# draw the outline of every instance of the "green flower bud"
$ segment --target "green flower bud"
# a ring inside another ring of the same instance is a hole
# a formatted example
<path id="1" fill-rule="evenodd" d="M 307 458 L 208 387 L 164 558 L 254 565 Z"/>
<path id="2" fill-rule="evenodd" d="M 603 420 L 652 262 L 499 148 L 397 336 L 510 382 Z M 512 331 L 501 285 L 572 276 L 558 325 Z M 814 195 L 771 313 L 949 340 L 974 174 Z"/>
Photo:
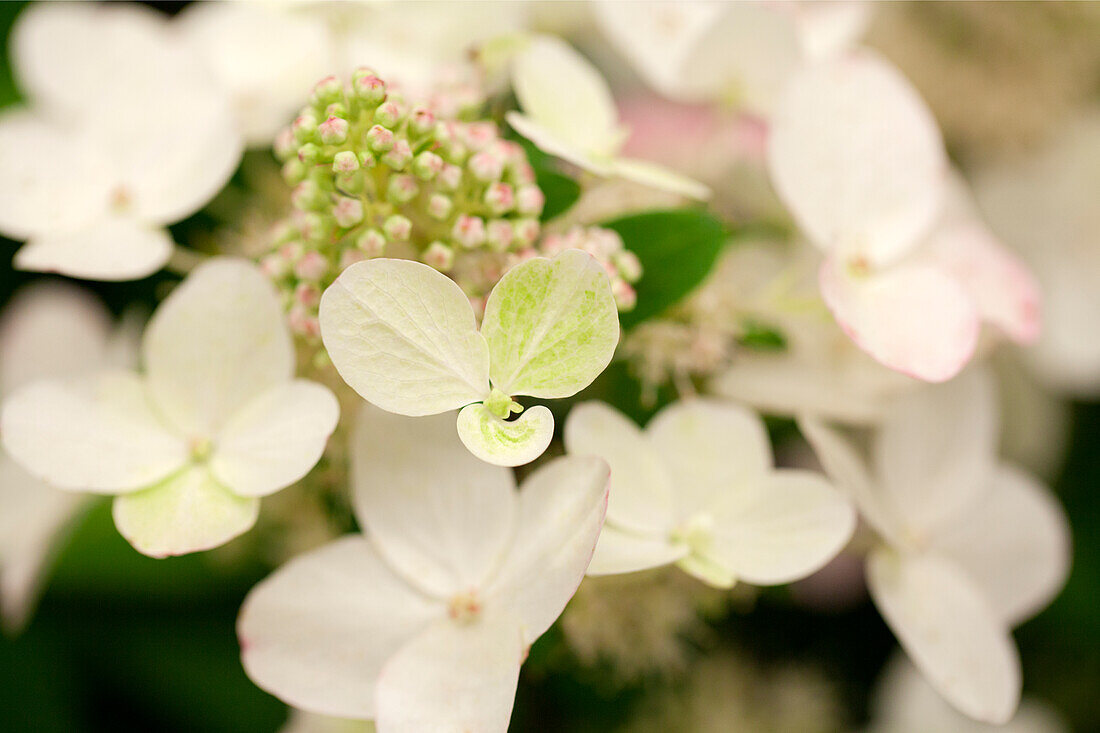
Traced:
<path id="1" fill-rule="evenodd" d="M 394 175 L 390 179 L 387 191 L 387 199 L 394 204 L 404 204 L 409 202 L 417 196 L 419 192 L 419 188 L 414 177 L 407 175 Z"/>
<path id="2" fill-rule="evenodd" d="M 387 241 L 383 233 L 377 229 L 371 229 L 364 231 L 356 240 L 356 247 L 369 257 L 377 257 L 383 254 Z"/>
<path id="3" fill-rule="evenodd" d="M 383 229 L 387 237 L 391 241 L 407 241 L 410 236 L 412 228 L 412 224 L 409 219 L 401 215 L 392 215 L 386 219 L 383 225 Z"/>
<path id="4" fill-rule="evenodd" d="M 425 251 L 422 256 L 423 262 L 441 272 L 447 272 L 453 267 L 455 255 L 452 248 L 440 241 L 433 241 Z"/>

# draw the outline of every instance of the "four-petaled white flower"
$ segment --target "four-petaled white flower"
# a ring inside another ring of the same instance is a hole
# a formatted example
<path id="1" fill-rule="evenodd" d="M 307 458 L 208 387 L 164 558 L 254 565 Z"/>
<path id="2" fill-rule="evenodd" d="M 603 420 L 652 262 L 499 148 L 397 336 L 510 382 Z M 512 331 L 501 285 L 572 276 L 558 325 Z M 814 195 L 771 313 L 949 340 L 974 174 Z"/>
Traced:
<path id="1" fill-rule="evenodd" d="M 99 301 L 76 287 L 60 283 L 39 283 L 17 294 L 0 319 L 0 395 L 6 395 L 35 379 L 70 377 L 129 362 L 136 349 L 123 329 L 113 334 L 109 314 Z M 9 631 L 21 628 L 33 610 L 48 561 L 63 530 L 87 505 L 87 497 L 53 488 L 28 473 L 0 449 L 0 619 Z"/>
<path id="2" fill-rule="evenodd" d="M 170 257 L 173 245 L 166 226 L 197 211 L 222 188 L 238 165 L 243 145 L 225 98 L 199 70 L 201 66 L 170 30 L 161 14 L 129 5 L 109 7 L 61 3 L 29 6 L 13 29 L 13 63 L 17 79 L 32 101 L 30 108 L 6 112 L 0 119 L 0 233 L 27 242 L 14 257 L 17 268 L 102 280 L 125 280 L 143 277 L 160 269 Z"/>
<path id="3" fill-rule="evenodd" d="M 567 43 L 555 37 L 535 36 L 526 41 L 526 46 L 513 61 L 512 82 L 522 112 L 509 112 L 505 118 L 515 130 L 544 151 L 600 176 L 614 176 L 697 199 L 708 199 L 711 193 L 706 186 L 658 165 L 642 160 L 618 157 L 629 132 L 619 124 L 618 114 L 609 88 L 596 69 Z"/>
<path id="4" fill-rule="evenodd" d="M 974 353 L 983 318 L 1021 342 L 1038 335 L 1037 291 L 1026 270 L 1000 246 L 974 218 L 956 216 L 944 206 L 951 189 L 947 157 L 935 120 L 916 92 L 895 68 L 867 51 L 805 68 L 788 84 L 773 118 L 767 149 L 769 171 L 778 194 L 811 241 L 827 255 L 818 274 L 821 294 L 838 322 L 855 343 L 886 366 L 927 381 L 945 381 L 958 373 Z"/>
<path id="5" fill-rule="evenodd" d="M 563 398 L 573 395 L 591 383 L 610 362 L 619 337 L 618 313 L 606 273 L 587 252 L 569 249 L 552 259 L 533 258 L 509 270 L 489 294 L 480 331 L 468 298 L 454 282 L 431 267 L 409 260 L 375 259 L 350 266 L 323 295 L 320 306 L 320 325 L 324 344 L 340 376 L 366 400 L 390 412 L 412 416 L 430 415 L 461 408 L 457 428 L 464 444 L 478 457 L 493 464 L 515 466 L 535 460 L 547 447 L 553 434 L 553 415 L 545 406 L 530 407 L 513 420 L 504 419 L 523 410 L 511 397 Z"/>
<path id="6" fill-rule="evenodd" d="M 68 381 L 39 381 L 23 386 L 6 399 L 0 419 L 5 449 L 30 473 L 59 488 L 114 494 L 113 514 L 118 529 L 137 550 L 154 557 L 175 555 L 217 546 L 249 529 L 256 521 L 261 498 L 301 479 L 319 459 L 339 416 L 333 393 L 316 383 L 293 379 L 294 351 L 278 298 L 269 282 L 254 265 L 222 257 L 199 266 L 162 304 L 151 319 L 142 342 L 145 374 L 113 371 Z"/>
<path id="7" fill-rule="evenodd" d="M 254 589 L 245 602 L 238 625 L 244 666 L 255 683 L 296 707 L 332 716 L 374 719 L 380 733 L 439 731 L 490 733 L 507 730 L 520 668 L 529 646 L 554 622 L 580 583 L 599 534 L 607 504 L 608 465 L 597 458 L 567 457 L 553 460 L 530 474 L 517 493 L 511 470 L 482 462 L 462 448 L 446 415 L 412 419 L 364 407 L 353 440 L 352 475 L 356 513 L 368 536 L 351 535 L 291 561 Z"/>
<path id="8" fill-rule="evenodd" d="M 882 541 L 868 556 L 866 575 L 872 598 L 914 663 L 937 690 L 959 710 L 977 720 L 1000 724 L 1010 719 L 1019 702 L 1021 682 L 1018 657 L 1010 629 L 1045 606 L 1065 582 L 1069 561 L 1069 531 L 1065 515 L 1049 491 L 1029 476 L 996 460 L 997 425 L 995 389 L 987 374 L 974 369 L 943 385 L 925 387 L 900 398 L 884 419 L 868 450 L 818 421 L 804 418 L 799 424 L 830 476 L 853 496 L 863 516 Z"/>
<path id="9" fill-rule="evenodd" d="M 728 403 L 697 399 L 668 406 L 652 419 L 644 433 L 630 419 L 601 402 L 583 403 L 570 413 L 565 430 L 566 448 L 571 455 L 597 455 L 608 461 L 612 471 L 607 524 L 600 539 L 588 573 L 595 575 L 631 572 L 673 563 L 705 582 L 725 588 L 739 580 L 762 585 L 786 583 L 813 573 L 836 555 L 852 536 L 856 515 L 848 501 L 820 475 L 808 471 L 773 469 L 770 445 L 761 419 L 750 411 Z"/>

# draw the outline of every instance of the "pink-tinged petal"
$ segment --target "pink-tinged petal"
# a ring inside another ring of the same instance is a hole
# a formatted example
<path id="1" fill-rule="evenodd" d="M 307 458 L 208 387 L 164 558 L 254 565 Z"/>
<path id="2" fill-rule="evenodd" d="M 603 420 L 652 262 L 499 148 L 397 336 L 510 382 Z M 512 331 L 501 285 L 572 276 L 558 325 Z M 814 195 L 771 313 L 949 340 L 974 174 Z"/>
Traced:
<path id="1" fill-rule="evenodd" d="M 1021 675 L 1018 653 L 1007 626 L 966 574 L 950 563 L 932 556 L 898 554 L 881 547 L 868 557 L 867 579 L 874 602 L 912 660 L 938 692 L 962 712 L 977 720 L 998 725 L 1012 718 L 1020 699 Z"/>
<path id="2" fill-rule="evenodd" d="M 379 675 L 392 656 L 437 619 L 446 618 L 446 606 L 423 596 L 395 574 L 366 539 L 355 534 L 293 559 L 254 588 L 244 602 L 237 625 L 245 671 L 257 685 L 295 707 L 328 715 L 352 718 L 368 718 L 376 716 L 375 689 Z"/>
<path id="3" fill-rule="evenodd" d="M 445 619 L 435 623 L 398 651 L 382 670 L 377 686 L 376 725 L 379 733 L 506 733 L 511 715 L 520 669 L 526 648 L 519 624 L 514 618 L 484 611 L 479 617 L 467 622 Z"/>
<path id="4" fill-rule="evenodd" d="M 533 643 L 556 620 L 579 585 L 591 559 L 606 514 L 609 470 L 606 463 L 599 458 L 568 456 L 551 461 L 532 473 L 521 486 L 515 539 L 486 595 L 521 622 L 525 644 Z"/>
<path id="5" fill-rule="evenodd" d="M 974 354 L 980 329 L 980 318 L 972 300 L 960 284 L 944 273 L 925 265 L 901 265 L 873 275 L 855 274 L 848 271 L 849 264 L 836 257 L 830 257 L 823 263 L 819 275 L 820 293 L 840 326 L 859 347 L 885 366 L 925 381 L 940 382 L 950 379 L 958 373 Z"/>
<path id="6" fill-rule="evenodd" d="M 1005 248 L 984 225 L 976 221 L 953 222 L 936 230 L 925 245 L 921 254 L 941 269 L 954 277 L 970 295 L 976 304 L 982 319 L 994 326 L 1018 343 L 1029 344 L 1037 339 L 1041 330 L 1041 298 L 1038 283 L 1025 264 Z"/>
<path id="7" fill-rule="evenodd" d="M 1012 467 L 1003 464 L 988 481 L 985 489 L 963 518 L 941 529 L 932 539 L 931 548 L 955 561 L 977 584 L 987 599 L 1009 624 L 1016 625 L 1028 619 L 1048 604 L 1063 586 L 1068 575 L 1071 560 L 1070 529 L 1064 510 L 1050 490 L 1035 479 Z"/>
<path id="8" fill-rule="evenodd" d="M 168 260 L 172 252 L 173 242 L 167 230 L 126 218 L 102 218 L 79 229 L 63 232 L 52 232 L 31 238 L 15 255 L 14 264 L 18 269 L 41 272 L 51 272 L 84 279 L 108 281 L 123 281 L 143 278 L 160 270 Z"/>
<path id="9" fill-rule="evenodd" d="M 392 414 L 366 404 L 360 410 L 350 446 L 353 496 L 357 516 L 377 550 L 411 585 L 442 598 L 480 586 L 505 557 L 515 528 L 517 504 L 514 479 L 511 470 L 486 463 L 466 451 L 456 432 L 453 413 L 415 418 Z"/>

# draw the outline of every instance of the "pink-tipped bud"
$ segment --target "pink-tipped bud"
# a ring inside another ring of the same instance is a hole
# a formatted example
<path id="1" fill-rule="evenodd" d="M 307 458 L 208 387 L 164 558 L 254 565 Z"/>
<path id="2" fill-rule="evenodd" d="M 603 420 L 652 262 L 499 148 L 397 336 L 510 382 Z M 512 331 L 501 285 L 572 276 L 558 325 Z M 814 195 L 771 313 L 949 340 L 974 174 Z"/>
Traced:
<path id="1" fill-rule="evenodd" d="M 296 158 L 291 158 L 282 167 L 281 172 L 283 179 L 290 185 L 295 185 L 303 181 L 308 174 L 308 169 L 301 161 Z"/>
<path id="2" fill-rule="evenodd" d="M 368 229 L 359 236 L 356 241 L 356 247 L 368 257 L 377 257 L 382 255 L 385 249 L 387 242 L 384 234 L 377 229 Z"/>
<path id="3" fill-rule="evenodd" d="M 429 181 L 433 179 L 442 171 L 445 164 L 442 158 L 434 153 L 429 151 L 424 151 L 417 155 L 413 162 L 412 173 L 422 180 Z"/>
<path id="4" fill-rule="evenodd" d="M 485 243 L 487 235 L 484 220 L 479 217 L 467 215 L 460 215 L 452 228 L 452 237 L 459 244 L 466 248 L 475 248 Z"/>
<path id="5" fill-rule="evenodd" d="M 533 184 L 536 182 L 536 175 L 533 167 L 527 161 L 523 161 L 515 164 L 511 168 L 511 177 L 514 183 L 518 186 Z"/>
<path id="6" fill-rule="evenodd" d="M 339 197 L 333 209 L 333 215 L 338 225 L 344 228 L 350 228 L 355 226 L 363 220 L 364 212 L 361 200 L 345 197 Z"/>
<path id="7" fill-rule="evenodd" d="M 328 199 L 324 192 L 311 180 L 305 180 L 298 184 L 293 191 L 291 195 L 291 200 L 294 207 L 301 210 L 308 210 L 315 211 L 327 207 L 328 203 Z"/>
<path id="8" fill-rule="evenodd" d="M 314 140 L 317 132 L 318 124 L 318 119 L 311 114 L 303 114 L 296 118 L 292 124 L 291 129 L 294 138 L 300 143 L 305 143 Z"/>
<path id="9" fill-rule="evenodd" d="M 489 222 L 487 226 L 487 240 L 491 248 L 498 252 L 502 252 L 508 250 L 512 244 L 515 238 L 515 232 L 511 222 L 503 219 L 494 219 Z"/>
<path id="10" fill-rule="evenodd" d="M 433 241 L 425 251 L 422 256 L 424 263 L 442 272 L 447 272 L 453 267 L 455 255 L 453 249 L 440 241 Z"/>
<path id="11" fill-rule="evenodd" d="M 417 137 L 425 135 L 435 127 L 436 120 L 435 116 L 430 110 L 421 107 L 414 110 L 409 117 L 409 131 Z"/>
<path id="12" fill-rule="evenodd" d="M 318 129 L 321 140 L 324 144 L 331 145 L 337 145 L 341 144 L 347 140 L 349 125 L 348 121 L 339 117 L 331 116 L 322 123 Z"/>
<path id="13" fill-rule="evenodd" d="M 468 168 L 477 180 L 484 182 L 492 182 L 500 180 L 503 173 L 503 163 L 499 158 L 492 154 L 487 152 L 480 152 L 470 158 L 468 164 Z"/>
<path id="14" fill-rule="evenodd" d="M 386 84 L 370 69 L 362 68 L 355 71 L 352 76 L 352 88 L 355 95 L 360 102 L 369 107 L 374 107 L 382 103 L 386 97 Z"/>
<path id="15" fill-rule="evenodd" d="M 334 157 L 333 164 L 333 172 L 339 174 L 350 174 L 360 170 L 360 161 L 358 156 L 352 150 L 338 152 Z"/>
<path id="16" fill-rule="evenodd" d="M 643 273 L 643 268 L 638 258 L 633 252 L 624 249 L 613 255 L 613 261 L 621 277 L 627 282 L 632 283 L 637 282 Z"/>
<path id="17" fill-rule="evenodd" d="M 290 264 L 280 253 L 272 253 L 262 258 L 259 264 L 261 270 L 270 280 L 278 280 L 283 278 L 290 272 L 291 268 Z"/>
<path id="18" fill-rule="evenodd" d="M 492 121 L 483 121 L 481 122 L 473 122 L 466 126 L 465 142 L 472 150 L 479 151 L 484 150 L 499 139 L 497 127 Z"/>
<path id="19" fill-rule="evenodd" d="M 329 264 L 326 258 L 318 252 L 314 251 L 308 251 L 303 254 L 295 264 L 294 269 L 295 274 L 299 279 L 307 281 L 319 281 L 327 272 L 329 268 Z"/>
<path id="20" fill-rule="evenodd" d="M 440 172 L 438 178 L 438 183 L 441 188 L 446 191 L 454 191 L 458 189 L 462 181 L 463 172 L 461 168 L 452 164 L 446 164 Z"/>
<path id="21" fill-rule="evenodd" d="M 279 131 L 275 138 L 273 146 L 273 150 L 276 157 L 280 162 L 285 162 L 293 157 L 297 149 L 297 143 L 292 129 L 288 127 Z"/>
<path id="22" fill-rule="evenodd" d="M 381 161 L 386 165 L 395 170 L 404 170 L 412 160 L 412 154 L 411 149 L 407 141 L 403 139 L 397 139 L 393 148 L 382 156 Z"/>
<path id="23" fill-rule="evenodd" d="M 530 246 L 537 240 L 540 232 L 540 225 L 537 220 L 529 218 L 524 218 L 516 221 L 514 225 L 517 241 L 524 246 Z"/>
<path id="24" fill-rule="evenodd" d="M 617 279 L 612 282 L 612 293 L 619 311 L 630 311 L 635 307 L 637 298 L 635 289 L 626 282 L 620 279 Z"/>
<path id="25" fill-rule="evenodd" d="M 303 256 L 305 251 L 304 246 L 301 242 L 294 241 L 286 244 L 279 248 L 278 254 L 284 261 L 287 265 L 288 270 L 295 263 Z"/>
<path id="26" fill-rule="evenodd" d="M 319 303 L 321 295 L 321 289 L 315 284 L 311 283 L 301 282 L 295 287 L 294 294 L 294 301 L 307 308 L 315 308 Z"/>
<path id="27" fill-rule="evenodd" d="M 323 107 L 341 100 L 343 96 L 343 86 L 339 79 L 334 76 L 328 76 L 320 81 L 314 86 L 312 100 L 316 106 Z"/>
<path id="28" fill-rule="evenodd" d="M 306 143 L 301 146 L 298 151 L 298 158 L 304 165 L 309 166 L 316 164 L 321 159 L 321 150 L 315 143 Z"/>
<path id="29" fill-rule="evenodd" d="M 406 241 L 410 238 L 412 229 L 412 224 L 409 219 L 401 215 L 395 214 L 387 218 L 383 225 L 383 230 L 390 241 Z"/>
<path id="30" fill-rule="evenodd" d="M 419 192 L 419 187 L 414 177 L 410 175 L 394 175 L 390 179 L 387 191 L 387 198 L 391 203 L 398 204 L 403 204 L 407 203 L 417 196 Z"/>
<path id="31" fill-rule="evenodd" d="M 493 214 L 497 215 L 501 215 L 508 212 L 515 206 L 516 200 L 515 194 L 513 189 L 508 183 L 494 183 L 487 187 L 483 200 Z"/>
<path id="32" fill-rule="evenodd" d="M 387 152 L 393 148 L 395 143 L 395 138 L 393 132 L 379 125 L 374 125 L 368 132 L 366 138 L 369 148 L 376 153 L 383 153 Z"/>
<path id="33" fill-rule="evenodd" d="M 312 310 L 300 305 L 295 305 L 288 311 L 287 322 L 292 332 L 296 335 L 312 339 L 317 338 L 320 334 L 319 319 L 313 314 Z"/>
<path id="34" fill-rule="evenodd" d="M 443 194 L 436 193 L 431 195 L 428 202 L 427 211 L 430 217 L 437 220 L 442 221 L 449 217 L 453 209 L 453 202 L 451 198 Z"/>
<path id="35" fill-rule="evenodd" d="M 405 107 L 392 99 L 381 104 L 377 109 L 375 113 L 375 122 L 391 130 L 396 128 L 404 119 L 406 112 Z"/>
<path id="36" fill-rule="evenodd" d="M 541 190 L 537 185 L 527 184 L 519 188 L 516 195 L 516 208 L 519 213 L 528 216 L 538 217 L 542 213 L 545 203 L 545 196 Z"/>

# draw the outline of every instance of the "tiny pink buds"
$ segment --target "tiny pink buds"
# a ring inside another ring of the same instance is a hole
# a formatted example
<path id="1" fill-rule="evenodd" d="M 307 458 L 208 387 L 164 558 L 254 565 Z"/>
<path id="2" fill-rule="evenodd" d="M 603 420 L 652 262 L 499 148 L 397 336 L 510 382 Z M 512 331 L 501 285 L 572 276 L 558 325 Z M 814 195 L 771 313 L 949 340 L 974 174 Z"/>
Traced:
<path id="1" fill-rule="evenodd" d="M 302 280 L 313 281 L 318 281 L 326 274 L 329 268 L 329 264 L 325 257 L 318 252 L 314 251 L 309 251 L 304 253 L 300 259 L 295 263 L 294 268 L 295 275 Z"/>
<path id="2" fill-rule="evenodd" d="M 292 124 L 291 129 L 294 138 L 300 143 L 304 143 L 312 141 L 317 133 L 318 121 L 312 114 L 303 114 L 296 118 Z"/>
<path id="3" fill-rule="evenodd" d="M 447 219 L 450 215 L 453 209 L 453 202 L 451 198 L 443 194 L 432 194 L 429 200 L 427 210 L 430 217 L 441 221 Z"/>
<path id="4" fill-rule="evenodd" d="M 460 215 L 456 221 L 452 230 L 452 237 L 459 244 L 466 248 L 475 248 L 485 243 L 487 237 L 484 220 L 479 217 L 467 215 Z"/>
<path id="5" fill-rule="evenodd" d="M 462 169 L 456 165 L 450 164 L 446 164 L 440 172 L 438 178 L 438 182 L 441 188 L 446 191 L 454 191 L 458 189 L 462 180 Z"/>
<path id="6" fill-rule="evenodd" d="M 642 276 L 642 266 L 636 255 L 632 252 L 624 249 L 616 253 L 612 259 L 619 273 L 624 280 L 631 283 L 636 282 Z"/>
<path id="7" fill-rule="evenodd" d="M 385 235 L 377 229 L 368 229 L 360 235 L 356 241 L 356 247 L 368 257 L 377 257 L 382 255 L 385 249 L 387 241 Z"/>
<path id="8" fill-rule="evenodd" d="M 392 149 L 395 143 L 394 133 L 386 128 L 379 125 L 374 125 L 368 132 L 366 138 L 370 150 L 376 153 L 385 153 Z"/>
<path id="9" fill-rule="evenodd" d="M 436 119 L 434 114 L 429 110 L 421 107 L 414 110 L 409 118 L 409 128 L 412 133 L 418 137 L 425 135 L 432 131 L 435 127 Z"/>
<path id="10" fill-rule="evenodd" d="M 493 183 L 486 190 L 483 200 L 493 214 L 500 215 L 510 211 L 515 205 L 515 195 L 511 186 L 506 183 Z"/>
<path id="11" fill-rule="evenodd" d="M 343 86 L 339 80 L 334 76 L 330 76 L 323 79 L 316 84 L 313 91 L 313 100 L 316 105 L 322 107 L 326 106 L 341 99 L 343 94 Z"/>
<path id="12" fill-rule="evenodd" d="M 489 244 L 495 251 L 502 252 L 508 250 L 515 238 L 515 233 L 511 222 L 505 219 L 494 219 L 487 224 L 487 240 Z"/>
<path id="13" fill-rule="evenodd" d="M 423 261 L 430 266 L 442 272 L 447 272 L 453 267 L 455 255 L 453 249 L 440 241 L 433 241 L 425 251 L 423 255 Z"/>
<path id="14" fill-rule="evenodd" d="M 339 174 L 350 174 L 360 169 L 360 161 L 358 156 L 352 151 L 341 151 L 334 156 L 333 165 L 333 172 Z"/>
<path id="15" fill-rule="evenodd" d="M 398 204 L 404 204 L 409 202 L 419 194 L 419 187 L 414 177 L 410 175 L 394 175 L 390 179 L 387 191 L 387 198 L 391 203 Z"/>
<path id="16" fill-rule="evenodd" d="M 275 156 L 279 161 L 284 163 L 295 155 L 297 151 L 297 146 L 293 130 L 290 128 L 283 128 L 277 135 L 274 141 L 273 148 Z"/>
<path id="17" fill-rule="evenodd" d="M 386 97 L 386 84 L 372 71 L 365 68 L 360 68 L 353 73 L 352 80 L 352 89 L 357 99 L 364 105 L 372 108 L 382 103 Z"/>
<path id="18" fill-rule="evenodd" d="M 321 291 L 317 284 L 302 282 L 295 287 L 294 298 L 297 303 L 308 308 L 315 308 L 319 303 L 321 295 Z"/>
<path id="19" fill-rule="evenodd" d="M 313 165 L 317 163 L 321 156 L 321 152 L 318 146 L 313 143 L 306 143 L 299 148 L 298 154 L 298 158 L 305 166 Z"/>
<path id="20" fill-rule="evenodd" d="M 407 141 L 403 139 L 399 139 L 395 143 L 393 148 L 382 156 L 381 162 L 397 171 L 403 170 L 408 166 L 412 159 L 412 153 L 409 145 Z"/>
<path id="21" fill-rule="evenodd" d="M 518 189 L 516 196 L 516 208 L 519 213 L 526 216 L 532 216 L 536 217 L 541 215 L 545 202 L 545 196 L 538 186 L 530 184 L 525 184 Z"/>
<path id="22" fill-rule="evenodd" d="M 291 198 L 293 205 L 298 209 L 315 211 L 327 207 L 329 202 L 327 198 L 316 183 L 311 180 L 305 180 L 298 184 L 292 193 Z"/>
<path id="23" fill-rule="evenodd" d="M 288 314 L 288 324 L 292 332 L 296 335 L 312 339 L 317 338 L 320 334 L 320 330 L 318 318 L 308 309 L 300 305 L 293 305 Z"/>
<path id="24" fill-rule="evenodd" d="M 498 131 L 496 125 L 488 121 L 471 123 L 466 130 L 465 140 L 467 144 L 472 150 L 479 151 L 485 150 L 489 145 L 498 139 Z"/>
<path id="25" fill-rule="evenodd" d="M 290 272 L 290 263 L 282 256 L 278 253 L 271 253 L 262 258 L 259 264 L 261 270 L 269 279 L 276 280 L 283 278 Z"/>
<path id="26" fill-rule="evenodd" d="M 527 218 L 516 221 L 515 228 L 516 238 L 521 245 L 532 245 L 538 238 L 540 231 L 540 225 L 538 221 L 534 219 Z"/>
<path id="27" fill-rule="evenodd" d="M 469 169 L 476 179 L 483 182 L 489 182 L 498 181 L 503 174 L 503 162 L 496 156 L 491 153 L 485 152 L 480 152 L 471 157 L 468 163 Z"/>
<path id="28" fill-rule="evenodd" d="M 405 109 L 395 101 L 390 100 L 385 102 L 378 107 L 375 113 L 375 122 L 383 126 L 392 130 L 396 128 L 404 120 L 405 114 Z"/>
<path id="29" fill-rule="evenodd" d="M 296 157 L 286 161 L 281 170 L 282 179 L 292 186 L 304 180 L 308 173 L 308 168 Z"/>
<path id="30" fill-rule="evenodd" d="M 392 241 L 408 241 L 412 230 L 412 224 L 410 220 L 404 216 L 395 214 L 387 218 L 383 225 L 383 229 L 388 239 Z"/>
<path id="31" fill-rule="evenodd" d="M 360 223 L 363 219 L 364 214 L 362 203 L 357 199 L 345 197 L 339 197 L 333 209 L 333 215 L 338 225 L 344 228 L 350 228 Z"/>
<path id="32" fill-rule="evenodd" d="M 617 279 L 612 282 L 612 294 L 616 302 L 618 310 L 625 312 L 633 309 L 636 303 L 636 293 L 632 286 L 623 280 Z"/>
<path id="33" fill-rule="evenodd" d="M 442 171 L 445 164 L 441 157 L 429 151 L 424 151 L 417 155 L 413 162 L 412 173 L 422 180 L 429 181 L 433 179 Z"/>
<path id="34" fill-rule="evenodd" d="M 347 120 L 334 116 L 332 116 L 320 125 L 318 129 L 322 143 L 329 145 L 336 145 L 341 144 L 346 141 L 348 133 L 349 127 Z"/>

